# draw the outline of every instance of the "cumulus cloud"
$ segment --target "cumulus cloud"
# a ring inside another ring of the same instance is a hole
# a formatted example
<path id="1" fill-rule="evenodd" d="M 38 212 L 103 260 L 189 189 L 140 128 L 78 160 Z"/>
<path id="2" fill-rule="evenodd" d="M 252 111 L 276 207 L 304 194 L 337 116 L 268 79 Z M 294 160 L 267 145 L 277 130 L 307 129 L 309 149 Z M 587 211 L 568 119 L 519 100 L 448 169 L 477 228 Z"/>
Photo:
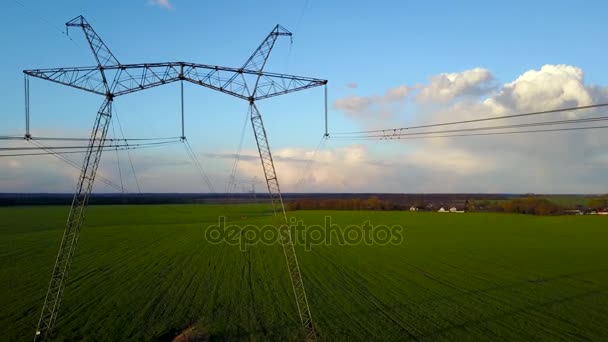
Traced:
<path id="1" fill-rule="evenodd" d="M 580 68 L 566 65 L 545 65 L 539 70 L 531 70 L 524 73 L 512 82 L 505 84 L 497 95 L 487 99 L 487 104 L 494 106 L 496 111 L 503 112 L 507 110 L 534 111 L 564 107 L 585 106 L 593 103 L 594 90 L 584 86 L 584 74 Z M 596 96 L 605 93 L 605 88 L 596 89 Z"/>
<path id="2" fill-rule="evenodd" d="M 366 97 L 360 96 L 349 96 L 335 101 L 334 106 L 337 109 L 343 111 L 347 115 L 356 115 L 369 109 L 377 100 L 375 96 L 370 96 Z"/>
<path id="3" fill-rule="evenodd" d="M 382 178 L 373 183 L 379 188 L 385 188 L 385 184 L 400 184 L 395 188 L 405 192 L 442 192 L 446 191 L 469 192 L 548 192 L 552 193 L 607 192 L 608 177 L 607 173 L 608 159 L 608 138 L 602 130 L 581 131 L 477 137 L 443 138 L 384 142 L 383 149 L 404 149 L 389 158 L 394 161 L 386 166 Z M 364 117 L 347 113 L 339 99 L 335 108 L 342 109 L 344 114 L 366 129 L 412 126 L 424 124 L 475 119 L 534 111 L 580 106 L 608 102 L 608 87 L 585 84 L 584 71 L 576 66 L 564 65 L 545 65 L 537 69 L 526 71 L 501 85 L 488 69 L 479 68 L 433 76 L 427 84 L 407 85 L 388 89 L 383 96 L 359 96 L 349 111 L 366 110 L 371 114 Z M 605 115 L 606 109 L 573 111 L 533 117 L 486 122 L 467 126 L 467 128 L 494 125 L 504 125 Z M 388 100 L 395 93 L 400 100 L 410 97 L 415 101 L 395 102 L 390 114 L 379 115 L 369 110 L 377 103 Z M 461 126 L 448 126 L 428 130 L 438 131 L 465 127 Z M 363 178 L 372 179 L 377 175 L 360 173 Z M 379 158 L 373 154 L 365 157 L 373 159 Z M 394 169 L 407 169 L 404 174 Z"/>
<path id="4" fill-rule="evenodd" d="M 174 8 L 174 7 L 170 2 L 169 0 L 149 0 L 148 3 L 148 5 L 161 7 L 169 10 L 173 10 Z"/>
<path id="5" fill-rule="evenodd" d="M 346 192 L 367 191 L 369 184 L 369 179 L 360 176 L 363 174 L 374 179 L 380 179 L 390 170 L 370 161 L 371 156 L 366 146 L 358 145 L 350 145 L 344 147 L 323 150 L 315 152 L 311 150 L 300 148 L 286 148 L 277 150 L 273 155 L 277 172 L 282 189 L 287 192 L 303 191 L 308 192 L 321 191 Z M 257 176 L 263 179 L 260 160 L 248 160 L 240 164 L 240 171 L 247 176 Z M 315 163 L 308 164 L 312 157 Z"/>
<path id="6" fill-rule="evenodd" d="M 365 120 L 370 117 L 378 116 L 386 118 L 391 118 L 393 111 L 393 106 L 398 103 L 406 99 L 409 95 L 413 88 L 405 85 L 401 85 L 394 88 L 387 89 L 383 95 L 358 96 L 354 95 L 338 99 L 334 102 L 334 109 L 341 111 L 347 116 L 353 118 L 359 118 Z"/>
<path id="7" fill-rule="evenodd" d="M 489 70 L 482 68 L 475 68 L 461 72 L 440 74 L 431 77 L 428 84 L 407 85 L 403 84 L 386 90 L 383 95 L 376 94 L 365 96 L 353 95 L 338 99 L 334 103 L 334 108 L 350 118 L 360 120 L 371 128 L 379 128 L 374 123 L 373 117 L 377 116 L 388 122 L 394 117 L 394 113 L 398 111 L 398 106 L 412 95 L 416 102 L 424 104 L 434 103 L 439 104 L 450 102 L 465 97 L 472 97 L 486 95 L 496 88 L 494 78 Z"/>
<path id="8" fill-rule="evenodd" d="M 494 78 L 489 70 L 482 68 L 476 68 L 455 73 L 444 73 L 432 77 L 429 84 L 420 86 L 416 99 L 422 102 L 446 102 L 462 96 L 477 96 L 486 94 L 494 88 Z"/>

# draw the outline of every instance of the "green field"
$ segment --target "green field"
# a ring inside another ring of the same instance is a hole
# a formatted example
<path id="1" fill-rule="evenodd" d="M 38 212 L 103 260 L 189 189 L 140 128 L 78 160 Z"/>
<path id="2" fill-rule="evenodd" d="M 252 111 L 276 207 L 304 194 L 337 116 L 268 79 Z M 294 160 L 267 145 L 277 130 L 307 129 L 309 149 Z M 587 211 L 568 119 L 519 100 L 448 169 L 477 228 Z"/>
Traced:
<path id="1" fill-rule="evenodd" d="M 405 227 L 404 242 L 398 245 L 313 246 L 311 251 L 298 250 L 312 313 L 320 338 L 327 341 L 409 340 L 606 340 L 608 336 L 608 217 L 580 216 L 543 217 L 501 214 L 453 214 L 390 212 L 303 211 L 292 213 L 307 223 L 322 223 L 324 215 L 332 215 L 333 222 L 344 226 L 370 220 L 374 224 L 399 224 Z M 96 206 L 89 209 L 85 226 L 82 231 L 57 325 L 58 340 L 108 340 L 169 341 L 182 330 L 194 325 L 214 340 L 297 340 L 299 332 L 295 306 L 280 246 L 257 245 L 242 253 L 237 246 L 207 243 L 204 238 L 206 225 L 214 223 L 224 208 L 210 205 L 164 205 L 160 206 Z M 0 328 L 2 341 L 26 341 L 32 339 L 67 214 L 67 207 L 0 207 Z M 251 224 L 262 223 L 269 217 L 255 215 L 261 210 L 253 206 L 233 207 L 235 219 Z"/>

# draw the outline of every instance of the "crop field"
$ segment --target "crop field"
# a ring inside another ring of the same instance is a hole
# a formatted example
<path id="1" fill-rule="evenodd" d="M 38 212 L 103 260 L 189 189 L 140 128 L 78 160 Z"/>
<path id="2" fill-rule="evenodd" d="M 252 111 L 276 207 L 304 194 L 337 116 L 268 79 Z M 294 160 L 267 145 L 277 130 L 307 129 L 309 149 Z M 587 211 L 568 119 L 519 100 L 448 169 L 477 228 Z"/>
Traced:
<path id="1" fill-rule="evenodd" d="M 608 336 L 608 217 L 588 216 L 543 217 L 506 214 L 449 214 L 369 211 L 300 211 L 288 213 L 308 224 L 322 224 L 326 215 L 343 227 L 369 220 L 372 224 L 403 225 L 403 242 L 385 245 L 313 245 L 310 251 L 297 247 L 313 317 L 321 341 L 412 340 L 605 340 Z M 299 324 L 281 246 L 257 244 L 242 252 L 238 246 L 208 243 L 204 232 L 227 209 L 219 205 L 172 205 L 128 206 L 90 206 L 80 239 L 56 327 L 57 340 L 114 340 L 169 341 L 191 326 L 211 340 L 298 340 Z M 68 207 L 0 207 L 0 339 L 7 342 L 32 340 L 67 214 Z M 232 206 L 228 219 L 243 224 L 263 224 L 271 221 L 257 205 Z"/>

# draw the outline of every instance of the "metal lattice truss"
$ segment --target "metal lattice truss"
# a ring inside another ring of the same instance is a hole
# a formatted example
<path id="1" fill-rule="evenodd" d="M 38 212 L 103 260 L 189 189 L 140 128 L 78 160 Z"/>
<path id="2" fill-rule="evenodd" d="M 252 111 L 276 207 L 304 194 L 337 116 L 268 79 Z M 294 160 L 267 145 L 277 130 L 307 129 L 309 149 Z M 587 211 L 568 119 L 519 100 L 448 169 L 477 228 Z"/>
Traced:
<path id="1" fill-rule="evenodd" d="M 141 64 L 121 64 L 85 19 L 81 15 L 66 23 L 67 27 L 77 27 L 81 29 L 96 60 L 98 66 L 25 70 L 26 118 L 29 118 L 29 76 L 39 78 L 104 96 L 104 101 L 96 117 L 72 204 L 38 324 L 35 340 L 44 342 L 53 338 L 52 333 L 62 299 L 72 260 L 99 164 L 112 114 L 112 104 L 115 97 L 178 81 L 186 81 L 249 101 L 251 121 L 275 215 L 282 214 L 286 224 L 279 227 L 282 236 L 283 248 L 305 340 L 316 340 L 316 335 L 290 230 L 287 228 L 287 220 L 268 139 L 260 113 L 255 105 L 255 101 L 327 84 L 327 80 L 267 72 L 263 70 L 277 38 L 281 36 L 291 37 L 291 33 L 279 25 L 274 28 L 241 68 L 234 68 L 184 62 L 145 63 Z M 30 138 L 28 125 L 25 138 Z"/>
<path id="2" fill-rule="evenodd" d="M 114 65 L 104 67 L 105 75 L 114 74 L 114 83 L 110 93 L 114 97 L 182 80 L 228 94 L 246 100 L 260 100 L 323 85 L 327 81 L 314 78 L 257 71 L 239 68 L 232 68 L 184 62 L 167 62 L 161 63 Z M 103 78 L 98 67 L 84 67 L 60 68 L 27 70 L 23 71 L 28 75 L 83 90 L 103 96 L 107 95 Z M 249 85 L 247 81 L 251 76 L 260 78 L 257 87 L 253 84 Z M 254 95 L 249 91 L 250 87 L 257 90 Z"/>

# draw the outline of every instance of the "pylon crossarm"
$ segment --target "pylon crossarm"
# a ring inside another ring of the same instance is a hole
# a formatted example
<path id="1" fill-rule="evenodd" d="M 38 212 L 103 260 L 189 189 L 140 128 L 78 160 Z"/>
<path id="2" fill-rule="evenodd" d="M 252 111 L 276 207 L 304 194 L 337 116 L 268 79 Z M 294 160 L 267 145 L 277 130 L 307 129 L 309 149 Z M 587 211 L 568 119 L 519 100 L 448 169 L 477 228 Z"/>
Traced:
<path id="1" fill-rule="evenodd" d="M 154 64 L 148 64 L 128 66 L 119 66 L 119 73 L 115 79 L 112 91 L 115 97 L 162 85 L 171 83 L 182 79 L 181 74 L 182 66 L 178 63 L 156 63 Z"/>
<path id="2" fill-rule="evenodd" d="M 252 70 L 259 71 L 263 70 L 270 53 L 276 41 L 279 36 L 292 36 L 292 33 L 287 30 L 280 25 L 276 25 L 273 29 L 243 65 L 242 69 Z"/>
<path id="3" fill-rule="evenodd" d="M 183 62 L 166 62 L 160 63 L 132 64 L 111 66 L 102 69 L 105 75 L 115 74 L 110 93 L 115 97 L 178 81 L 183 80 L 243 99 L 248 100 L 250 95 L 247 85 L 247 76 L 251 83 L 258 82 L 254 100 L 258 100 L 320 86 L 326 84 L 326 80 L 300 76 L 257 71 Z M 27 75 L 105 96 L 106 95 L 104 79 L 98 67 L 83 67 L 57 68 L 24 70 Z M 244 76 L 230 82 L 231 77 L 239 74 Z"/>
<path id="4" fill-rule="evenodd" d="M 84 33 L 90 48 L 94 55 L 98 65 L 104 68 L 111 65 L 118 65 L 120 64 L 116 58 L 98 34 L 94 30 L 90 24 L 86 21 L 84 17 L 81 15 L 65 23 L 67 27 L 80 27 Z"/>
<path id="5" fill-rule="evenodd" d="M 267 36 L 264 40 L 246 61 L 241 69 L 242 70 L 252 70 L 258 72 L 263 70 L 267 60 L 273 48 L 277 38 L 280 36 L 292 36 L 292 33 L 287 30 L 280 25 L 276 25 L 273 29 Z M 229 79 L 228 83 L 234 82 L 238 75 L 234 75 Z"/>
<path id="6" fill-rule="evenodd" d="M 327 81 L 318 79 L 288 75 L 268 74 L 261 74 L 257 86 L 254 98 L 256 100 L 260 100 L 272 97 L 286 94 L 324 85 L 328 82 Z"/>
<path id="7" fill-rule="evenodd" d="M 105 95 L 105 86 L 98 68 L 96 67 L 74 67 L 70 68 L 64 68 L 42 69 L 26 70 L 22 71 L 27 75 L 83 90 L 100 95 Z"/>
<path id="8" fill-rule="evenodd" d="M 326 80 L 308 77 L 244 69 L 239 69 L 191 63 L 183 63 L 184 69 L 184 77 L 187 81 L 246 100 L 250 100 L 252 95 L 254 100 L 258 100 L 302 90 L 326 84 Z M 240 75 L 244 77 L 233 77 Z M 251 88 L 255 91 L 250 92 Z"/>

